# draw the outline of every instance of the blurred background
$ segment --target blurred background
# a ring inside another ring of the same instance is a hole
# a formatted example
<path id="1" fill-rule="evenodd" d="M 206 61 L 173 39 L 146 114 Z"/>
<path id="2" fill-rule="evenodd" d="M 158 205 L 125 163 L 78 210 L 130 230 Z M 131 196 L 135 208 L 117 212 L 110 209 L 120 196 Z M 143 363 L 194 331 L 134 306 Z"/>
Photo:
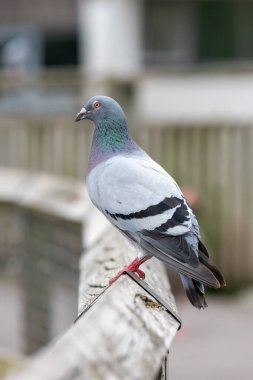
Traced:
<path id="1" fill-rule="evenodd" d="M 168 170 L 181 186 L 198 216 L 204 241 L 229 284 L 223 294 L 209 294 L 210 308 L 200 313 L 187 304 L 175 279 L 175 293 L 179 292 L 179 310 L 183 316 L 185 326 L 176 339 L 171 357 L 172 379 L 198 379 L 215 377 L 225 379 L 249 379 L 253 369 L 249 356 L 252 331 L 249 324 L 253 314 L 253 200 L 253 1 L 239 0 L 53 0 L 0 0 L 0 256 L 0 374 L 12 363 L 37 350 L 70 325 L 76 316 L 78 285 L 78 262 L 82 250 L 81 221 L 82 202 L 85 197 L 83 186 L 92 131 L 85 123 L 74 125 L 74 117 L 88 97 L 101 93 L 115 97 L 125 109 L 132 133 L 144 149 Z M 205 360 L 201 361 L 199 355 L 205 355 Z"/>

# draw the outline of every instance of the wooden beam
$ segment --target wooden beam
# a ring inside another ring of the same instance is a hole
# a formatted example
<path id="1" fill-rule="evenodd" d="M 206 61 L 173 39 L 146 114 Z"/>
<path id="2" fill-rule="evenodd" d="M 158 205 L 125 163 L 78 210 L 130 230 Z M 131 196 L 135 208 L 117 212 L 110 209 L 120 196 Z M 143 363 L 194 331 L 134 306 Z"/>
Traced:
<path id="1" fill-rule="evenodd" d="M 164 376 L 161 368 L 170 346 L 179 326 L 179 322 L 148 292 L 128 275 L 121 276 L 112 286 L 108 287 L 108 278 L 116 272 L 123 263 L 129 261 L 130 256 L 137 253 L 119 234 L 110 227 L 102 239 L 89 248 L 81 260 L 81 270 L 79 296 L 79 317 L 74 325 L 61 337 L 53 342 L 40 353 L 30 360 L 21 372 L 11 377 L 12 380 L 44 380 L 85 379 L 104 380 L 108 379 L 137 380 L 155 380 L 159 376 Z M 142 265 L 146 275 L 145 283 L 154 294 L 159 296 L 177 314 L 173 297 L 169 285 L 165 269 L 161 263 L 154 259 Z"/>

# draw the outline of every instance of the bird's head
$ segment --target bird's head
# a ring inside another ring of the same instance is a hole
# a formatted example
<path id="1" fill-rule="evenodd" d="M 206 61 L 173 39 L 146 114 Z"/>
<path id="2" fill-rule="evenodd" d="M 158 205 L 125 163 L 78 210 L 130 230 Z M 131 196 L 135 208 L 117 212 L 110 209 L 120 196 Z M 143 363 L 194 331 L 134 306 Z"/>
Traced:
<path id="1" fill-rule="evenodd" d="M 111 119 L 115 119 L 113 118 L 121 119 L 121 118 L 125 119 L 124 113 L 120 105 L 113 99 L 107 96 L 98 95 L 90 98 L 86 104 L 84 104 L 80 111 L 76 116 L 75 121 L 77 122 L 81 120 L 86 119 L 92 120 L 96 124 L 102 120 Z"/>

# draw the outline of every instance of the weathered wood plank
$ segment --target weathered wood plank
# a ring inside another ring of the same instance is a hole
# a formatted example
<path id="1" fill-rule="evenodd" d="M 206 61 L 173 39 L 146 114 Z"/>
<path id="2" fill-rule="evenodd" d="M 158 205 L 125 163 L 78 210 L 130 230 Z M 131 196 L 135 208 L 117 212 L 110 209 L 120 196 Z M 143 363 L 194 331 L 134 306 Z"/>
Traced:
<path id="1" fill-rule="evenodd" d="M 139 287 L 126 276 L 123 277 L 106 292 L 103 297 L 99 298 L 94 306 L 62 337 L 29 363 L 27 367 L 12 379 L 40 380 L 51 379 L 90 379 L 110 379 L 135 380 L 150 379 L 154 380 L 160 368 L 162 359 L 168 348 L 172 336 L 176 334 L 177 325 L 172 323 L 166 311 L 159 307 L 154 300 L 150 300 L 150 307 L 143 298 L 143 294 L 139 294 Z"/>
<path id="2" fill-rule="evenodd" d="M 137 253 L 133 247 L 116 231 L 108 225 L 108 229 L 102 240 L 98 243 L 94 244 L 93 248 L 82 257 L 81 266 L 79 296 L 79 314 L 87 310 L 97 297 L 101 295 L 108 285 L 108 279 L 114 275 L 118 270 L 122 268 L 124 264 L 130 262 Z M 165 303 L 170 305 L 170 306 L 176 314 L 177 311 L 164 266 L 157 259 L 153 259 L 143 264 L 142 267 L 146 274 L 146 278 L 145 281 L 154 293 L 155 293 L 163 299 Z"/>
<path id="3" fill-rule="evenodd" d="M 22 171 L 6 169 L 0 169 L 0 256 L 2 272 L 11 277 L 12 281 L 16 283 L 18 275 L 20 279 L 19 284 L 23 297 L 22 309 L 18 309 L 21 313 L 14 313 L 10 305 L 21 301 L 11 300 L 7 303 L 5 313 L 13 316 L 8 329 L 10 338 L 6 349 L 16 349 L 12 342 L 20 342 L 24 353 L 32 353 L 48 343 L 61 332 L 65 331 L 72 323 L 77 314 L 78 285 L 79 273 L 79 261 L 82 250 L 82 223 L 86 214 L 88 217 L 90 207 L 83 183 L 79 182 Z M 6 300 L 2 297 L 0 301 L 4 308 Z M 14 331 L 13 325 L 21 326 L 19 330 Z M 9 298 L 9 293 L 5 296 Z"/>
<path id="4" fill-rule="evenodd" d="M 54 342 L 28 363 L 26 367 L 18 374 L 10 378 L 14 380 L 43 380 L 47 379 L 58 380 L 68 379 L 111 380 L 115 379 L 138 380 L 156 380 L 165 357 L 178 328 L 179 324 L 154 297 L 147 292 L 127 275 L 124 275 L 108 288 L 108 279 L 136 251 L 126 244 L 119 234 L 110 227 L 102 239 L 91 247 L 82 259 L 79 295 L 79 311 L 82 315 L 66 334 Z M 165 300 L 173 309 L 176 314 L 176 308 L 163 265 L 155 259 L 143 266 L 147 275 L 146 280 L 151 289 Z"/>

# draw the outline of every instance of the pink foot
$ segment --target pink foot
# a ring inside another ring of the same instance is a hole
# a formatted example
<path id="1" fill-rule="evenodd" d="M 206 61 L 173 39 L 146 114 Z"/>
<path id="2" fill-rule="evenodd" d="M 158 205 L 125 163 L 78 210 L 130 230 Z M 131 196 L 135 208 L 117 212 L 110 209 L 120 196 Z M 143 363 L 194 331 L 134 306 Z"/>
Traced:
<path id="1" fill-rule="evenodd" d="M 140 265 L 150 258 L 150 256 L 146 256 L 141 259 L 137 258 L 136 258 L 129 264 L 124 266 L 116 275 L 109 279 L 109 285 L 110 285 L 116 281 L 121 275 L 125 273 L 126 270 L 136 273 L 141 279 L 145 279 L 145 273 L 141 270 L 139 268 Z"/>

